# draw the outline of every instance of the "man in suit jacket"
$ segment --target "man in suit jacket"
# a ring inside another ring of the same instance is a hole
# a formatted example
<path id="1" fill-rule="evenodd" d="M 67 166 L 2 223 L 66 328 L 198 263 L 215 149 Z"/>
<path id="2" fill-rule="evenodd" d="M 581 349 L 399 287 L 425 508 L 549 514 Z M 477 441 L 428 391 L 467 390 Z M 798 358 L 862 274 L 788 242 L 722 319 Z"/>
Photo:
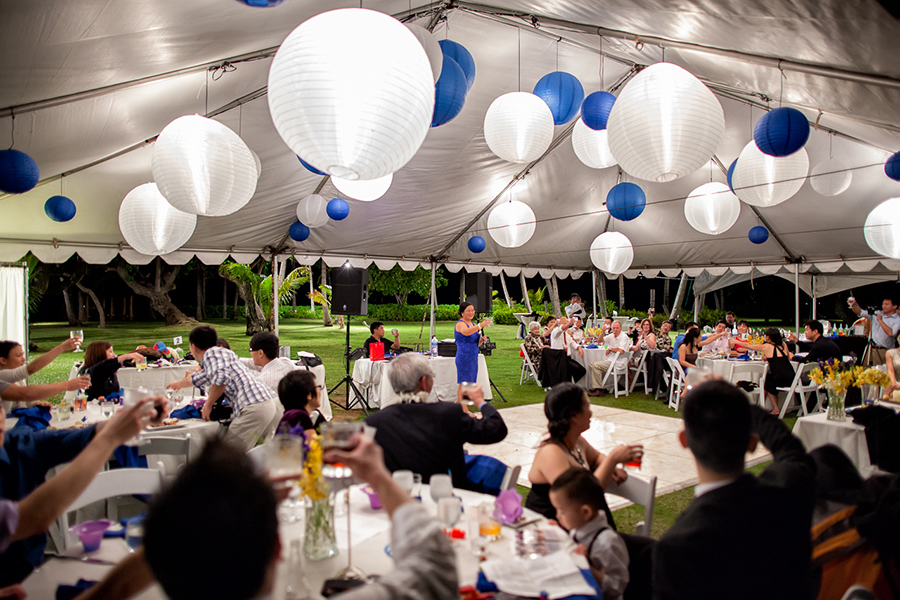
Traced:
<path id="1" fill-rule="evenodd" d="M 810 532 L 815 490 L 815 465 L 800 443 L 778 419 L 756 406 L 751 407 L 745 394 L 736 387 L 721 381 L 710 381 L 694 388 L 685 398 L 683 412 L 685 430 L 678 435 L 682 445 L 690 449 L 695 459 L 699 480 L 693 501 L 655 546 L 653 557 L 653 596 L 659 600 L 725 598 L 732 600 L 810 599 L 809 563 L 811 552 Z M 745 452 L 754 450 L 759 440 L 771 451 L 775 460 L 758 478 L 744 472 Z"/>
<path id="2" fill-rule="evenodd" d="M 401 399 L 401 403 L 389 406 L 366 418 L 367 424 L 376 428 L 375 440 L 383 448 L 385 463 L 390 471 L 408 469 L 421 475 L 424 482 L 428 482 L 433 474 L 451 473 L 454 487 L 472 488 L 467 479 L 463 447 L 464 443 L 491 444 L 503 440 L 507 434 L 507 428 L 497 409 L 485 402 L 480 387 L 465 392 L 481 411 L 481 420 L 465 412 L 462 405 L 456 403 L 428 402 L 434 379 L 428 360 L 423 355 L 408 353 L 393 359 L 389 376 L 392 387 Z"/>

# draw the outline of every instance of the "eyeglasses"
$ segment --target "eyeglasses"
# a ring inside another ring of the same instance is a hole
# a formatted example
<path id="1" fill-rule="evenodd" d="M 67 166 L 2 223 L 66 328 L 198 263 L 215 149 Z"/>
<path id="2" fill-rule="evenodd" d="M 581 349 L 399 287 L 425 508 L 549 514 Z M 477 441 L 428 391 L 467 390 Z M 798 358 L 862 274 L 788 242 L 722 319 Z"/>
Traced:
<path id="1" fill-rule="evenodd" d="M 323 390 L 327 387 L 324 385 L 315 385 L 316 389 L 321 391 L 322 390 Z"/>

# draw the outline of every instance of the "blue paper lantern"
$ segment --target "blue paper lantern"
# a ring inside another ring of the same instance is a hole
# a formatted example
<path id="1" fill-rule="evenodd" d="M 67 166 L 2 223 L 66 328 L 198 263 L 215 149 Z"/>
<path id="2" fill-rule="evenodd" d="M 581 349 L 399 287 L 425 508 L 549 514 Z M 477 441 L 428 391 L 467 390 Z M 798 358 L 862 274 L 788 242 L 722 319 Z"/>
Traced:
<path id="1" fill-rule="evenodd" d="M 447 123 L 457 116 L 462 110 L 466 98 L 467 84 L 465 74 L 456 61 L 447 55 L 443 55 L 441 74 L 435 86 L 435 102 L 431 127 L 437 127 Z"/>
<path id="2" fill-rule="evenodd" d="M 318 175 L 327 176 L 327 173 L 321 171 L 317 169 L 308 163 L 298 156 L 297 158 L 306 169 L 313 173 Z"/>
<path id="3" fill-rule="evenodd" d="M 759 226 L 752 227 L 748 235 L 750 241 L 755 244 L 761 244 L 767 241 L 769 236 L 769 232 L 766 227 L 757 225 Z"/>
<path id="4" fill-rule="evenodd" d="M 480 236 L 474 236 L 469 239 L 467 245 L 469 250 L 474 253 L 479 253 L 483 251 L 486 247 L 486 242 L 484 238 Z"/>
<path id="5" fill-rule="evenodd" d="M 326 208 L 326 212 L 331 219 L 336 221 L 340 221 L 344 219 L 349 215 L 350 209 L 349 205 L 343 198 L 334 198 L 329 201 Z"/>
<path id="6" fill-rule="evenodd" d="M 793 154 L 805 145 L 809 137 L 809 122 L 802 112 L 796 109 L 788 107 L 781 107 L 768 112 L 758 121 L 754 129 L 754 140 L 761 151 L 771 156 L 782 157 Z"/>
<path id="7" fill-rule="evenodd" d="M 282 4 L 285 0 L 237 0 L 240 2 L 252 7 L 273 7 Z"/>
<path id="8" fill-rule="evenodd" d="M 289 229 L 289 236 L 295 241 L 300 242 L 304 241 L 309 237 L 310 233 L 310 228 L 298 221 L 292 224 Z"/>
<path id="9" fill-rule="evenodd" d="M 888 177 L 896 181 L 900 181 L 900 152 L 898 152 L 889 157 L 885 164 L 885 172 Z"/>
<path id="10" fill-rule="evenodd" d="M 582 85 L 575 76 L 565 72 L 555 71 L 543 76 L 534 87 L 533 93 L 545 101 L 551 110 L 556 125 L 561 125 L 569 122 L 577 115 L 584 99 L 584 91 Z"/>
<path id="11" fill-rule="evenodd" d="M 630 221 L 638 217 L 643 211 L 646 205 L 646 197 L 643 191 L 638 185 L 628 182 L 622 182 L 613 187 L 609 192 L 607 196 L 606 205 L 610 215 L 619 220 L 624 221 Z"/>
<path id="12" fill-rule="evenodd" d="M 601 130 L 606 128 L 609 115 L 616 100 L 615 96 L 605 91 L 591 93 L 585 98 L 581 108 L 581 117 L 586 126 L 594 130 Z"/>
<path id="13" fill-rule="evenodd" d="M 735 194 L 732 181 L 733 176 L 737 163 L 737 159 L 735 159 L 728 168 L 727 173 L 726 180 L 727 178 L 727 183 L 732 192 Z"/>
<path id="14" fill-rule="evenodd" d="M 19 194 L 33 189 L 39 181 L 39 168 L 33 159 L 25 153 L 12 149 L 0 151 L 0 191 L 7 193 Z"/>
<path id="15" fill-rule="evenodd" d="M 58 222 L 66 222 L 71 220 L 76 214 L 76 206 L 74 202 L 67 197 L 60 195 L 56 195 L 51 197 L 45 202 L 44 209 L 47 216 L 52 220 Z"/>
<path id="16" fill-rule="evenodd" d="M 453 59 L 464 72 L 466 79 L 466 91 L 470 90 L 474 82 L 476 73 L 476 69 L 474 60 L 471 54 L 465 47 L 458 43 L 450 40 L 438 40 L 443 54 Z"/>

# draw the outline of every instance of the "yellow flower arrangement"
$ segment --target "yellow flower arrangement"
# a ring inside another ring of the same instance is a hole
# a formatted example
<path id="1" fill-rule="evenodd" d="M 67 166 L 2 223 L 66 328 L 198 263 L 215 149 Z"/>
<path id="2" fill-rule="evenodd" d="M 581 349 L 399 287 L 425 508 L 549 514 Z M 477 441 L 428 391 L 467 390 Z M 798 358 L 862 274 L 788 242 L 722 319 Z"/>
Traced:
<path id="1" fill-rule="evenodd" d="M 840 363 L 830 361 L 815 369 L 810 372 L 810 379 L 817 384 L 839 393 L 845 393 L 851 387 L 859 387 L 863 385 L 871 385 L 885 387 L 890 386 L 890 380 L 887 374 L 873 367 L 867 369 L 861 366 L 856 366 L 842 369 Z"/>
<path id="2" fill-rule="evenodd" d="M 323 450 L 321 444 L 321 438 L 316 434 L 311 434 L 307 439 L 305 445 L 305 455 L 302 475 L 299 481 L 301 492 L 312 500 L 321 500 L 327 497 L 330 491 L 330 487 L 322 475 L 322 461 Z"/>
<path id="3" fill-rule="evenodd" d="M 887 373 L 873 367 L 864 370 L 861 366 L 857 368 L 861 370 L 857 373 L 856 384 L 857 386 L 870 385 L 881 387 L 888 387 L 891 385 L 890 378 Z"/>

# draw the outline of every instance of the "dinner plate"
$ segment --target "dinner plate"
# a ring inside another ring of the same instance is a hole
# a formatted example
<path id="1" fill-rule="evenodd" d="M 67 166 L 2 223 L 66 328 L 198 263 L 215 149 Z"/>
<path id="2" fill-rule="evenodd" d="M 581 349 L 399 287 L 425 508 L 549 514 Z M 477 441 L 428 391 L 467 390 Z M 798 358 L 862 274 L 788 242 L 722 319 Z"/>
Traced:
<path id="1" fill-rule="evenodd" d="M 164 425 L 156 427 L 149 427 L 146 431 L 150 433 L 157 431 L 164 431 L 182 428 L 186 425 L 188 420 L 183 420 L 177 423 L 169 425 Z"/>

